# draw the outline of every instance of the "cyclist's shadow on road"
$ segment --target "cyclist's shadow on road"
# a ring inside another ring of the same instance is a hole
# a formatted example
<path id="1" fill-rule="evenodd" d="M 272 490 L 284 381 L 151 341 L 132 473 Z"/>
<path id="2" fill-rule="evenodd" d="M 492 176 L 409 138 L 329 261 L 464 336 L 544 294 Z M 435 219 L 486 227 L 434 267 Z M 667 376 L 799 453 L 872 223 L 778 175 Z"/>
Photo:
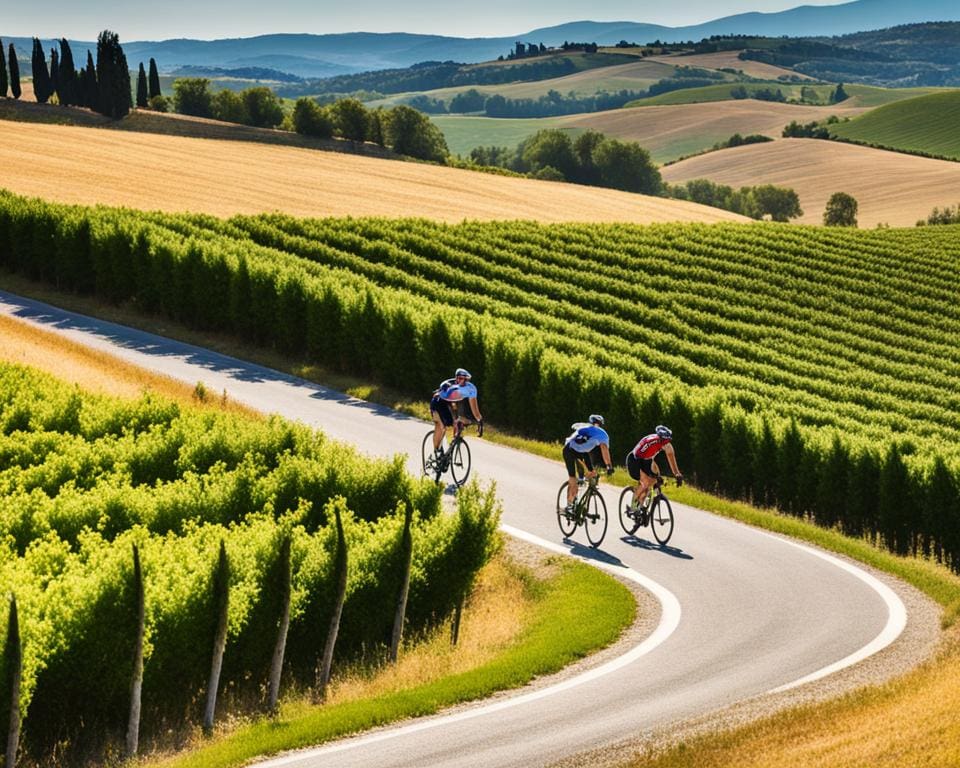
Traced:
<path id="1" fill-rule="evenodd" d="M 667 555 L 684 560 L 694 560 L 693 556 L 685 552 L 679 548 L 666 545 L 662 545 L 634 535 L 624 535 L 619 539 L 629 545 L 637 548 L 661 553 Z"/>
<path id="2" fill-rule="evenodd" d="M 623 565 L 622 561 L 618 558 L 600 549 L 585 545 L 575 541 L 565 536 L 562 542 L 570 547 L 570 553 L 574 555 L 585 559 L 598 561 L 612 565 Z"/>

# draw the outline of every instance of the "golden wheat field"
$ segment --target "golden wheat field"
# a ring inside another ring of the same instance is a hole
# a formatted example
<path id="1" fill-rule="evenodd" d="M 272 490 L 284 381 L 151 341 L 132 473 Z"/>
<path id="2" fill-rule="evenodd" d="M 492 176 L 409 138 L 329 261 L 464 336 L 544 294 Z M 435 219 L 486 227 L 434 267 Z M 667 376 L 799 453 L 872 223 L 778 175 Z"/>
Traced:
<path id="1" fill-rule="evenodd" d="M 530 219 L 545 222 L 579 221 L 602 222 L 720 221 L 741 219 L 734 214 L 697 205 L 605 189 L 500 176 L 424 164 L 253 143 L 123 132 L 94 128 L 0 121 L 0 185 L 17 193 L 70 203 L 118 205 L 151 210 L 204 212 L 222 216 L 278 210 L 301 216 L 415 216 L 450 222 L 465 220 Z"/>
<path id="2" fill-rule="evenodd" d="M 828 197 L 836 192 L 845 192 L 853 196 L 859 203 L 858 226 L 871 228 L 883 223 L 893 226 L 913 226 L 920 219 L 925 219 L 933 208 L 955 205 L 960 197 L 960 163 L 931 159 L 836 142 L 810 139 L 783 139 L 775 142 L 738 147 L 688 159 L 662 169 L 665 181 L 676 183 L 700 177 L 735 187 L 747 185 L 772 184 L 797 190 L 804 213 L 798 222 L 820 224 Z"/>

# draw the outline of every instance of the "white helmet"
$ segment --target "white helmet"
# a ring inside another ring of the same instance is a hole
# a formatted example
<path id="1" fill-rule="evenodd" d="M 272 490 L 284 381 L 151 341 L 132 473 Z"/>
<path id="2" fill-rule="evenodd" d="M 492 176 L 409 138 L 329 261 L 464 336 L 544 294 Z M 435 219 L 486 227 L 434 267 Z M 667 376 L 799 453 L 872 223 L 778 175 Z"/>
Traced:
<path id="1" fill-rule="evenodd" d="M 655 429 L 656 434 L 661 438 L 668 440 L 672 439 L 672 431 L 667 427 L 663 425 L 657 425 Z"/>
<path id="2" fill-rule="evenodd" d="M 468 380 L 472 379 L 470 372 L 462 368 L 458 368 L 455 373 L 455 377 L 464 377 Z"/>
<path id="3" fill-rule="evenodd" d="M 589 423 L 600 427 L 604 426 L 604 419 L 602 415 L 596 414 L 591 414 L 588 419 Z"/>

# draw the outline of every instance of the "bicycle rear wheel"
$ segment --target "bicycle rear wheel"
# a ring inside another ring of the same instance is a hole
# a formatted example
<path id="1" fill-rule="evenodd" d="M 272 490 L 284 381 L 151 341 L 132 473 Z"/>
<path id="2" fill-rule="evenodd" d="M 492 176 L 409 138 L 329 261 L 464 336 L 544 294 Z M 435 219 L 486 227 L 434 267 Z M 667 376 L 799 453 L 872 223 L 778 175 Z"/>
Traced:
<path id="1" fill-rule="evenodd" d="M 564 537 L 570 537 L 574 532 L 577 526 L 576 515 L 572 512 L 568 515 L 565 510 L 567 502 L 567 491 L 568 485 L 565 481 L 558 491 L 556 507 L 559 528 Z"/>
<path id="2" fill-rule="evenodd" d="M 462 486 L 467 480 L 469 476 L 471 468 L 471 455 L 469 445 L 461 438 L 456 438 L 454 442 L 451 454 L 450 469 L 455 485 L 458 487 Z"/>
<path id="3" fill-rule="evenodd" d="M 435 482 L 439 482 L 442 471 L 436 454 L 433 447 L 434 430 L 430 430 L 424 437 L 422 445 L 422 470 L 423 476 L 432 476 Z"/>
<path id="4" fill-rule="evenodd" d="M 650 511 L 650 522 L 654 537 L 660 545 L 666 545 L 672 535 L 674 524 L 674 518 L 669 500 L 661 494 L 653 500 Z"/>
<path id="5" fill-rule="evenodd" d="M 640 526 L 640 522 L 635 513 L 630 509 L 634 496 L 635 488 L 628 486 L 621 493 L 618 506 L 620 523 L 624 531 L 629 535 L 633 535 Z"/>
<path id="6" fill-rule="evenodd" d="M 586 510 L 584 523 L 588 540 L 594 548 L 599 547 L 605 535 L 608 523 L 607 509 L 605 501 L 599 492 L 592 492 L 586 500 Z"/>

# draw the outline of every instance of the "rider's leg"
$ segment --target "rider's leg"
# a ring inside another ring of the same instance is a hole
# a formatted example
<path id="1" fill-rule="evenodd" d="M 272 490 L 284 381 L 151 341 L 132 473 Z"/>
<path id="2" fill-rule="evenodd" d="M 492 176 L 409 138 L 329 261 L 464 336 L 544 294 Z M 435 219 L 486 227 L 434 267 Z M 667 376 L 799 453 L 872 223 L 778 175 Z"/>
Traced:
<path id="1" fill-rule="evenodd" d="M 577 453 L 566 444 L 563 449 L 562 454 L 568 475 L 567 488 L 567 507 L 569 508 L 573 505 L 577 492 L 577 474 L 579 469 L 577 465 L 579 458 Z"/>
<path id="2" fill-rule="evenodd" d="M 431 401 L 431 413 L 434 423 L 434 429 L 433 444 L 435 452 L 439 451 L 446 431 L 446 427 L 451 426 L 453 421 L 451 412 L 447 403 L 436 396 Z"/>

